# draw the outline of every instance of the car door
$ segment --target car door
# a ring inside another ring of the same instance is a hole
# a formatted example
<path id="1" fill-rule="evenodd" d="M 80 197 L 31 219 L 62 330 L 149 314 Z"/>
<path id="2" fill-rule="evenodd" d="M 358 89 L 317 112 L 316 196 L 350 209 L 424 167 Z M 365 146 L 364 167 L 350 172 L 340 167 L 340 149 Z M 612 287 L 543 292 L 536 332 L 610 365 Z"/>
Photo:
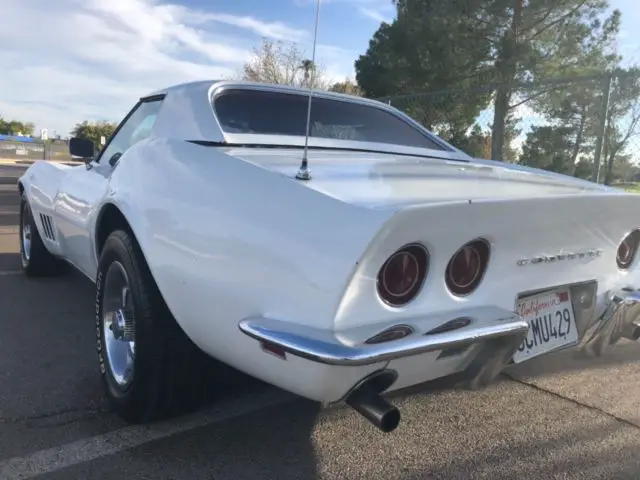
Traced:
<path id="1" fill-rule="evenodd" d="M 97 213 L 97 207 L 108 191 L 111 174 L 119 163 L 119 159 L 135 143 L 151 135 L 154 123 L 162 102 L 162 98 L 142 99 L 122 121 L 98 156 L 84 167 L 73 168 L 65 177 L 54 203 L 54 212 L 58 226 L 59 236 L 66 259 L 86 275 L 93 279 L 97 266 L 97 259 L 95 253 L 93 232 Z"/>

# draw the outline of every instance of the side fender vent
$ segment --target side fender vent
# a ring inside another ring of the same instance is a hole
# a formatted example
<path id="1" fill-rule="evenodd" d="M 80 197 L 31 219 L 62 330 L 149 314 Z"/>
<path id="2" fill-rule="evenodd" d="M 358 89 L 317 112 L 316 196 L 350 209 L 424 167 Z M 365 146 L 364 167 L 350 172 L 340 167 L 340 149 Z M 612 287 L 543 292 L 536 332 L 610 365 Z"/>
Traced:
<path id="1" fill-rule="evenodd" d="M 53 220 L 51 216 L 40 213 L 40 217 L 41 223 L 43 227 L 43 231 L 44 235 L 47 239 L 56 242 L 56 235 Z"/>

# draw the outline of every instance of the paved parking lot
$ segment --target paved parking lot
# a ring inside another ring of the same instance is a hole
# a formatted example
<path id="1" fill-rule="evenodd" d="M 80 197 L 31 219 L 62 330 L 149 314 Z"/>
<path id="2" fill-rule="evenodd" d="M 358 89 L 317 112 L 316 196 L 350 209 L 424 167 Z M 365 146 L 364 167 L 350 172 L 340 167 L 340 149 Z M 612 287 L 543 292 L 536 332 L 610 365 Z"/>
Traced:
<path id="1" fill-rule="evenodd" d="M 75 274 L 60 279 L 28 280 L 20 275 L 17 251 L 17 198 L 14 180 L 23 167 L 0 166 L 0 478 L 87 479 L 174 479 L 178 480 L 309 479 L 458 479 L 640 478 L 640 345 L 622 343 L 606 359 L 592 360 L 568 351 L 510 372 L 492 387 L 477 393 L 459 390 L 444 382 L 424 386 L 394 395 L 404 419 L 399 429 L 391 434 L 381 434 L 346 407 L 320 412 L 315 405 L 238 374 L 225 390 L 194 415 L 145 427 L 125 425 L 108 410 L 100 387 L 94 351 L 92 284 Z"/>

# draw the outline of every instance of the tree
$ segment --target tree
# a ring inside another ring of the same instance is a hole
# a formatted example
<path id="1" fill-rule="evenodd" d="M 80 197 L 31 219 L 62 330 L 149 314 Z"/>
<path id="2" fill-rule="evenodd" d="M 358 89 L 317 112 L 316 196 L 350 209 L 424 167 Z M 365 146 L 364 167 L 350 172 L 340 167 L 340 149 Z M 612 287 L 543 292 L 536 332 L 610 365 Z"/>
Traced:
<path id="1" fill-rule="evenodd" d="M 441 136 L 446 139 L 452 144 L 469 155 L 475 158 L 481 158 L 488 159 L 490 155 L 491 143 L 490 135 L 483 131 L 480 125 L 474 124 L 469 133 L 465 131 L 459 131 L 451 130 L 448 132 L 440 132 Z"/>
<path id="2" fill-rule="evenodd" d="M 579 160 L 578 161 L 575 166 L 573 176 L 586 180 L 590 179 L 593 171 L 594 165 L 593 160 L 584 158 Z"/>
<path id="3" fill-rule="evenodd" d="M 616 61 L 616 56 L 611 53 L 620 23 L 620 12 L 616 10 L 603 23 L 598 17 L 604 14 L 609 2 L 605 0 L 532 0 L 528 2 L 521 0 L 508 0 L 503 2 L 492 2 L 498 9 L 482 17 L 482 21 L 489 21 L 496 29 L 496 35 L 492 41 L 495 51 L 492 61 L 495 68 L 496 81 L 499 85 L 496 91 L 494 114 L 493 136 L 494 144 L 493 155 L 497 157 L 501 155 L 504 142 L 504 120 L 514 106 L 510 103 L 519 91 L 515 83 L 556 76 L 583 74 L 601 70 L 606 65 Z M 517 106 L 528 100 L 525 94 L 525 100 L 518 99 Z"/>
<path id="4" fill-rule="evenodd" d="M 522 95 L 520 85 L 524 82 L 556 76 L 579 74 L 601 70 L 604 64 L 615 63 L 615 57 L 611 52 L 620 23 L 620 12 L 616 10 L 602 22 L 608 6 L 607 0 L 451 0 L 446 2 L 435 0 L 394 0 L 398 10 L 397 19 L 391 24 L 383 24 L 371 40 L 368 52 L 356 62 L 357 81 L 369 95 L 386 90 L 385 96 L 393 90 L 403 92 L 408 88 L 422 91 L 468 87 L 492 81 L 495 85 L 493 100 L 494 120 L 492 126 L 492 159 L 504 158 L 509 116 L 516 107 L 531 100 L 530 96 Z M 475 107 L 483 108 L 484 95 L 472 102 Z M 439 113 L 446 115 L 450 105 L 443 105 Z"/>
<path id="5" fill-rule="evenodd" d="M 573 147 L 573 131 L 571 127 L 540 126 L 533 128 L 528 134 L 525 142 L 522 148 L 522 153 L 519 158 L 519 163 L 527 166 L 570 175 L 574 174 L 576 167 L 575 163 L 571 163 Z"/>
<path id="6" fill-rule="evenodd" d="M 347 78 L 342 82 L 335 82 L 329 87 L 329 91 L 346 94 L 358 96 L 362 96 L 362 91 L 358 84 L 354 82 Z"/>
<path id="7" fill-rule="evenodd" d="M 313 73 L 315 73 L 316 67 L 315 63 L 309 59 L 303 59 L 300 63 L 300 68 L 302 69 L 304 76 L 304 85 L 308 86 L 310 85 L 311 75 Z"/>
<path id="8" fill-rule="evenodd" d="M 601 121 L 600 115 L 603 89 L 600 81 L 591 79 L 584 81 L 578 81 L 554 86 L 547 88 L 542 87 L 542 95 L 533 99 L 532 108 L 546 116 L 551 122 L 569 128 L 566 132 L 572 144 L 572 149 L 570 153 L 569 163 L 577 167 L 579 156 L 592 155 L 595 145 L 595 141 L 598 134 L 598 127 Z M 582 163 L 581 167 L 587 164 Z"/>
<path id="9" fill-rule="evenodd" d="M 70 133 L 75 137 L 86 138 L 92 140 L 97 147 L 101 144 L 101 137 L 108 139 L 112 134 L 117 126 L 116 123 L 105 121 L 90 122 L 84 121 L 76 124 Z"/>
<path id="10" fill-rule="evenodd" d="M 605 171 L 604 182 L 607 186 L 614 180 L 614 164 L 617 162 L 622 164 L 630 160 L 629 154 L 625 154 L 625 150 L 632 138 L 640 135 L 640 68 L 633 68 L 628 70 L 618 69 L 612 74 L 609 102 L 606 121 L 607 121 L 601 158 Z"/>
<path id="11" fill-rule="evenodd" d="M 567 164 L 574 165 L 573 175 L 583 178 L 590 178 L 593 166 L 598 136 L 601 135 L 602 121 L 606 122 L 601 154 L 601 170 L 604 174 L 604 183 L 609 184 L 620 176 L 619 171 L 630 171 L 627 165 L 631 159 L 626 150 L 632 139 L 640 134 L 640 69 L 632 68 L 627 70 L 619 68 L 599 78 L 576 81 L 556 86 L 533 101 L 534 107 L 550 119 L 558 132 L 562 131 L 566 138 L 572 145 Z M 603 119 L 603 104 L 606 85 L 610 81 L 607 115 Z"/>
<path id="12" fill-rule="evenodd" d="M 286 45 L 280 41 L 275 42 L 264 38 L 259 47 L 254 48 L 252 57 L 246 61 L 239 76 L 244 80 L 257 82 L 298 86 L 309 86 L 309 81 L 314 88 L 327 89 L 328 83 L 324 78 L 324 69 L 306 58 L 303 52 L 294 44 Z"/>
<path id="13" fill-rule="evenodd" d="M 448 130 L 452 128 L 465 131 L 473 125 L 478 114 L 489 104 L 490 92 L 483 92 L 461 99 L 454 93 L 444 92 L 453 86 L 457 89 L 467 89 L 479 84 L 487 71 L 481 61 L 491 53 L 483 46 L 461 41 L 464 31 L 471 26 L 465 21 L 458 22 L 459 14 L 454 15 L 455 21 L 442 20 L 431 14 L 443 9 L 437 2 L 415 2 L 414 6 L 421 11 L 404 14 L 399 4 L 398 18 L 392 24 L 382 23 L 371 39 L 366 52 L 355 61 L 356 80 L 366 96 L 374 98 L 391 97 L 392 104 L 401 109 L 428 128 Z M 419 15 L 419 21 L 411 18 L 411 14 Z"/>
<path id="14" fill-rule="evenodd" d="M 629 156 L 626 156 L 617 158 L 610 174 L 610 183 L 618 182 L 627 183 L 637 181 L 640 170 L 637 164 L 631 163 Z"/>
<path id="15" fill-rule="evenodd" d="M 20 134 L 25 136 L 29 136 L 33 135 L 34 130 L 35 126 L 32 122 L 23 122 L 15 120 L 6 120 L 0 117 L 0 134 L 9 135 L 16 135 Z"/>

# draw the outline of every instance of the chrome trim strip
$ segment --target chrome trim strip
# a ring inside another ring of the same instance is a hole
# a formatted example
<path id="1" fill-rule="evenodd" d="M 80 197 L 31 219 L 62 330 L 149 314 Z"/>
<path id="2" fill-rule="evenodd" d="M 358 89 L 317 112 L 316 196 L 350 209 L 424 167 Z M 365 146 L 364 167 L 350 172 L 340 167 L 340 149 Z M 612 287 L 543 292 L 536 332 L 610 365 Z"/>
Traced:
<path id="1" fill-rule="evenodd" d="M 395 143 L 384 143 L 369 141 L 348 140 L 322 137 L 309 137 L 308 146 L 320 148 L 331 149 L 334 153 L 342 150 L 347 153 L 376 154 L 403 155 L 422 158 L 429 158 L 459 162 L 470 162 L 471 160 L 451 151 L 430 149 L 425 147 L 418 147 Z M 231 133 L 223 131 L 225 142 L 224 148 L 246 149 L 245 145 L 271 145 L 282 148 L 303 147 L 305 142 L 305 136 L 240 133 Z"/>
<path id="2" fill-rule="evenodd" d="M 471 317 L 473 321 L 466 327 L 452 331 L 434 335 L 425 335 L 417 332 L 401 339 L 380 344 L 366 345 L 362 342 L 354 345 L 348 345 L 340 341 L 332 331 L 307 327 L 279 320 L 262 317 L 253 317 L 242 320 L 239 324 L 239 329 L 245 334 L 259 341 L 269 342 L 280 347 L 286 352 L 296 356 L 324 364 L 344 366 L 360 366 L 373 364 L 469 344 L 475 344 L 500 338 L 508 339 L 517 349 L 529 329 L 528 324 L 513 312 L 493 307 L 475 309 L 475 315 L 465 311 L 463 315 Z M 460 312 L 451 312 L 450 317 L 454 319 L 460 316 Z"/>

